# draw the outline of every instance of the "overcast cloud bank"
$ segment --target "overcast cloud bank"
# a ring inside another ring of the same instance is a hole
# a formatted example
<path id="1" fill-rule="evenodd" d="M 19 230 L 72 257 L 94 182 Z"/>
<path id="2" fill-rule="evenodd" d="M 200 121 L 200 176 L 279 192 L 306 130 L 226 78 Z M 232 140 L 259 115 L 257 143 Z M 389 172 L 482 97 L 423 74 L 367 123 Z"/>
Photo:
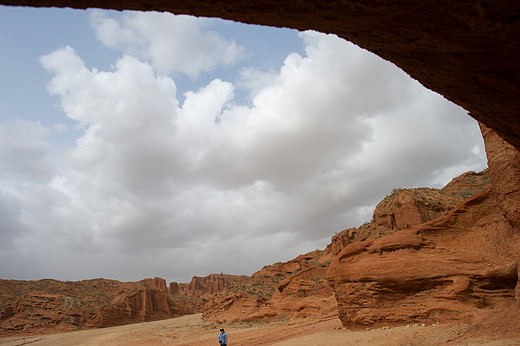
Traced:
<path id="1" fill-rule="evenodd" d="M 290 54 L 279 71 L 262 71 L 248 66 L 234 81 L 214 80 L 198 89 L 178 96 L 175 75 L 181 73 L 193 78 L 220 66 L 234 64 L 247 52 L 232 40 L 204 30 L 207 19 L 152 13 L 126 13 L 115 19 L 95 11 L 92 22 L 97 37 L 106 45 L 123 53 L 110 71 L 89 69 L 73 47 L 66 46 L 40 58 L 41 64 L 50 74 L 49 93 L 58 97 L 65 116 L 77 121 L 81 135 L 58 164 L 50 158 L 52 149 L 47 138 L 56 130 L 23 120 L 0 124 L 0 152 L 1 175 L 0 214 L 5 216 L 0 236 L 2 247 L 0 271 L 3 277 L 34 279 L 45 277 L 72 280 L 96 277 L 132 280 L 158 276 L 177 281 L 188 281 L 191 276 L 222 272 L 250 274 L 264 266 L 318 248 L 324 248 L 333 233 L 369 220 L 376 204 L 395 187 L 442 186 L 461 172 L 485 169 L 485 155 L 477 124 L 465 111 L 424 88 L 394 66 L 334 36 L 311 32 L 300 33 L 307 55 Z M 249 89 L 252 105 L 238 104 L 234 98 L 235 88 Z"/>

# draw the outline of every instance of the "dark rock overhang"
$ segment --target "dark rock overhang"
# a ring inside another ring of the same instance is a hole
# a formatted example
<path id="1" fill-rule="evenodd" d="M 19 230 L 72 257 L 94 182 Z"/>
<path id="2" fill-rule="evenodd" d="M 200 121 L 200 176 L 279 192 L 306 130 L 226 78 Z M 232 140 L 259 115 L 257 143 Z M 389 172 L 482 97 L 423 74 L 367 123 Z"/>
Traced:
<path id="1" fill-rule="evenodd" d="M 320 32 L 333 33 L 364 48 L 397 65 L 428 88 L 435 91 L 469 111 L 470 115 L 495 131 L 515 147 L 520 149 L 520 44 L 520 2 L 503 0 L 487 1 L 482 0 L 466 1 L 438 0 L 375 0 L 371 1 L 353 0 L 312 1 L 304 0 L 281 1 L 267 0 L 44 0 L 0 0 L 0 4 L 40 7 L 100 8 L 122 10 L 166 11 L 174 13 L 228 19 L 246 23 L 293 28 L 300 30 L 312 29 Z"/>

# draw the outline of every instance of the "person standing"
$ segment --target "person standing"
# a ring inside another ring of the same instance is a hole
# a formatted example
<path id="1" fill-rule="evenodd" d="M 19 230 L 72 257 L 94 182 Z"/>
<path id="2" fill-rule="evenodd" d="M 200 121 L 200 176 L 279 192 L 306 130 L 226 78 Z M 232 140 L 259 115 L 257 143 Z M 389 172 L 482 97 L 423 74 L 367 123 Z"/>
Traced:
<path id="1" fill-rule="evenodd" d="M 223 328 L 220 329 L 220 334 L 218 336 L 218 340 L 220 345 L 223 346 L 227 346 L 227 342 L 228 342 L 227 338 L 227 334 L 225 332 Z"/>

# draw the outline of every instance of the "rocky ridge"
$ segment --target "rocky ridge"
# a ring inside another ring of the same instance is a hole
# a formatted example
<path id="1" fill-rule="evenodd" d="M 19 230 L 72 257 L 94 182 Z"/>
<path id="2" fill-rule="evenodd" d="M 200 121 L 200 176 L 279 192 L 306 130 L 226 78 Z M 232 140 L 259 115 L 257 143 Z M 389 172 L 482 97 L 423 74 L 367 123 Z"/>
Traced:
<path id="1" fill-rule="evenodd" d="M 337 295 L 327 281 L 327 272 L 332 261 L 347 247 L 375 239 L 383 238 L 400 230 L 419 225 L 445 215 L 471 195 L 489 189 L 489 179 L 488 170 L 481 172 L 468 172 L 454 179 L 442 189 L 419 188 L 409 189 L 396 189 L 379 203 L 374 212 L 372 221 L 357 228 L 346 229 L 334 235 L 325 250 L 318 250 L 299 256 L 292 260 L 266 266 L 252 275 L 250 279 L 241 282 L 219 292 L 204 306 L 203 315 L 207 319 L 219 321 L 250 321 L 299 318 L 325 318 L 338 314 Z"/>
<path id="2" fill-rule="evenodd" d="M 395 228 L 378 238 L 369 238 L 349 244 L 333 259 L 326 276 L 336 295 L 340 319 L 347 328 L 362 328 L 368 326 L 397 325 L 415 322 L 430 323 L 455 321 L 488 326 L 493 321 L 495 330 L 499 327 L 508 333 L 518 329 L 517 320 L 518 310 L 517 291 L 520 238 L 518 232 L 518 195 L 520 184 L 519 152 L 489 129 L 483 127 L 491 184 L 485 189 L 464 200 L 445 215 L 421 224 L 406 224 L 404 229 Z M 382 218 L 388 227 L 388 217 Z M 445 191 L 451 191 L 453 187 L 447 186 Z"/>
<path id="3" fill-rule="evenodd" d="M 145 279 L 138 282 L 122 282 L 104 279 L 85 280 L 76 282 L 65 282 L 47 279 L 35 281 L 7 280 L 0 280 L 0 336 L 51 333 L 112 326 L 164 319 L 199 312 L 206 299 L 219 288 L 224 288 L 233 283 L 245 278 L 241 276 L 214 274 L 204 278 L 194 278 L 190 284 L 175 284 L 184 288 L 180 291 L 172 292 L 167 286 L 165 280 L 161 278 Z M 201 298 L 200 291 L 209 296 Z M 195 281 L 196 285 L 191 284 Z"/>
<path id="4" fill-rule="evenodd" d="M 433 324 L 451 322 L 463 322 L 505 334 L 514 334 L 520 327 L 517 316 L 520 312 L 517 287 L 520 240 L 518 229 L 520 210 L 517 197 L 520 192 L 520 153 L 491 130 L 482 127 L 490 168 L 482 172 L 468 172 L 454 179 L 440 190 L 426 188 L 396 189 L 379 203 L 374 212 L 371 222 L 337 233 L 324 251 L 317 250 L 288 261 L 264 267 L 249 279 L 220 292 L 205 306 L 203 314 L 206 318 L 218 321 L 312 318 L 322 319 L 337 313 L 344 326 L 350 329 L 361 329 L 413 324 Z"/>

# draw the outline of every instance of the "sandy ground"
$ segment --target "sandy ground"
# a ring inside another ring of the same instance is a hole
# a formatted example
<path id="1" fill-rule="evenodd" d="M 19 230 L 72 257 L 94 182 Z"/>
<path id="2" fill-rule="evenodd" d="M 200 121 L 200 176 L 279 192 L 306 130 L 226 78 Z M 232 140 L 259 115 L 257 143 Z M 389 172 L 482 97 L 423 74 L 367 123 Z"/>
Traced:
<path id="1" fill-rule="evenodd" d="M 0 338 L 0 346 L 27 345 L 50 345 L 54 346 L 85 345 L 218 345 L 217 338 L 219 327 L 224 327 L 228 335 L 230 345 L 364 345 L 457 345 L 520 345 L 520 339 L 500 339 L 487 337 L 471 338 L 471 327 L 463 325 L 406 326 L 358 332 L 349 331 L 343 328 L 337 317 L 319 321 L 288 321 L 268 323 L 242 323 L 222 326 L 203 320 L 200 313 L 166 320 L 115 327 L 49 335 Z"/>

